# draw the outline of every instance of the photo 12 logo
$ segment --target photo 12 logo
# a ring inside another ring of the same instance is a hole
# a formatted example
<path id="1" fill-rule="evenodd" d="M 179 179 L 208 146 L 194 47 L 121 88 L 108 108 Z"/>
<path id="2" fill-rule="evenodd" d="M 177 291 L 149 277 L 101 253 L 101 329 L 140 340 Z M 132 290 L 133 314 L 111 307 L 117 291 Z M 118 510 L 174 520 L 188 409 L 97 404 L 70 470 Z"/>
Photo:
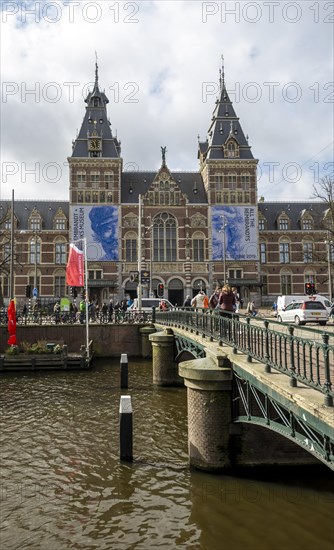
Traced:
<path id="1" fill-rule="evenodd" d="M 62 100 L 73 104 L 77 99 L 79 94 L 84 100 L 94 87 L 94 82 L 90 82 L 83 84 L 79 82 L 63 82 L 59 83 L 54 81 L 50 82 L 19 82 L 10 81 L 1 83 L 1 99 L 2 103 L 8 103 L 12 100 L 18 100 L 22 103 L 56 103 Z M 116 81 L 107 87 L 109 100 L 114 103 L 139 103 L 138 95 L 140 90 L 138 83 L 132 81 L 121 83 Z"/>
<path id="2" fill-rule="evenodd" d="M 139 23 L 138 15 L 139 11 L 139 4 L 135 2 L 87 2 L 71 1 L 59 2 L 55 1 L 51 2 L 38 1 L 34 2 L 9 2 L 1 2 L 1 19 L 2 23 L 6 23 L 14 17 L 19 24 L 39 23 L 44 22 L 48 24 L 55 24 L 62 20 L 71 23 L 82 21 L 93 24 L 98 22 L 104 17 L 108 18 L 108 23 L 121 23 L 130 24 Z"/>
<path id="3" fill-rule="evenodd" d="M 320 182 L 322 178 L 333 176 L 334 162 L 327 162 L 321 163 L 317 161 L 310 163 L 307 160 L 305 163 L 301 164 L 295 161 L 287 162 L 283 164 L 276 161 L 265 161 L 257 165 L 257 180 L 259 183 L 261 179 L 265 177 L 267 182 L 272 184 L 283 181 L 292 184 L 296 183 L 302 180 L 303 177 L 309 179 L 316 184 Z"/>
<path id="4" fill-rule="evenodd" d="M 51 161 L 43 164 L 39 162 L 28 164 L 24 162 L 19 163 L 12 161 L 2 162 L 1 166 L 2 182 L 5 184 L 13 181 L 12 178 L 15 178 L 15 182 L 19 181 L 22 183 L 32 182 L 37 183 L 43 182 L 53 184 L 61 181 L 63 175 L 64 167 L 69 165 L 65 161 L 62 167 L 59 163 Z"/>
<path id="5" fill-rule="evenodd" d="M 230 100 L 234 103 L 238 103 L 242 101 L 250 103 L 256 103 L 262 100 L 271 103 L 282 101 L 289 103 L 296 103 L 302 100 L 310 100 L 314 103 L 334 103 L 334 81 L 324 83 L 314 82 L 309 85 L 302 84 L 293 81 L 284 83 L 276 81 L 259 83 L 254 81 L 242 83 L 236 81 L 233 86 L 229 85 L 226 91 Z M 220 94 L 220 85 L 216 82 L 202 82 L 202 102 L 205 103 Z"/>
<path id="6" fill-rule="evenodd" d="M 259 22 L 267 22 L 272 24 L 281 21 L 292 24 L 309 20 L 314 23 L 334 23 L 334 6 L 333 2 L 321 2 L 319 1 L 313 2 L 305 0 L 301 2 L 277 1 L 264 1 L 234 2 L 230 1 L 224 2 L 202 2 L 202 22 L 207 23 L 218 18 L 221 23 L 238 23 L 243 22 L 251 24 Z"/>

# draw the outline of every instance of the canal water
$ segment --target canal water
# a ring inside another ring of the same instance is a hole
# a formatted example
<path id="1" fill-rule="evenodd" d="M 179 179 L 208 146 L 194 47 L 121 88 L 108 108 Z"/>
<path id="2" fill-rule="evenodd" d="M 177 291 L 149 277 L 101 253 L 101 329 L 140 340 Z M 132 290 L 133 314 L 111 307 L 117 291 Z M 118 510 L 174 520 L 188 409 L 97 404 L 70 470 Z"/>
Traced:
<path id="1" fill-rule="evenodd" d="M 2 550 L 124 549 L 265 550 L 334 550 L 334 501 L 332 472 L 325 468 L 300 472 L 282 470 L 239 476 L 211 475 L 189 470 L 187 462 L 186 389 L 158 389 L 152 386 L 152 367 L 150 361 L 129 362 L 129 389 L 121 392 L 131 394 L 134 411 L 134 464 L 119 463 L 119 359 L 99 362 L 94 369 L 86 372 L 66 372 L 5 375 L 1 379 L 1 517 L 0 546 Z"/>

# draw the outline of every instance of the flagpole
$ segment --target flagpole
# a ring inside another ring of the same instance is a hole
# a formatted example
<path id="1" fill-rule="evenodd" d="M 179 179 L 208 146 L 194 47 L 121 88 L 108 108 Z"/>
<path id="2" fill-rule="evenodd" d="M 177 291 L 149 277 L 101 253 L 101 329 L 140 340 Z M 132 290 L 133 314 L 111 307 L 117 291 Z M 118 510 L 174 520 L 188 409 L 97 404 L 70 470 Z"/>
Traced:
<path id="1" fill-rule="evenodd" d="M 138 210 L 139 208 L 138 217 L 138 283 L 137 290 L 138 306 L 138 310 L 141 310 L 142 304 L 142 285 L 141 280 L 142 258 L 142 196 L 143 195 L 139 194 L 139 203 Z"/>
<path id="2" fill-rule="evenodd" d="M 88 272 L 87 251 L 87 243 L 86 238 L 83 239 L 84 243 L 84 255 L 85 277 L 85 299 L 86 321 L 86 358 L 88 361 L 89 357 L 89 318 L 88 305 L 89 301 L 88 296 Z"/>
<path id="3" fill-rule="evenodd" d="M 15 295 L 14 276 L 14 225 L 14 189 L 12 189 L 11 215 L 11 241 L 10 252 L 11 250 L 10 259 L 10 293 L 9 291 L 10 297 L 9 295 L 10 300 L 14 299 Z"/>

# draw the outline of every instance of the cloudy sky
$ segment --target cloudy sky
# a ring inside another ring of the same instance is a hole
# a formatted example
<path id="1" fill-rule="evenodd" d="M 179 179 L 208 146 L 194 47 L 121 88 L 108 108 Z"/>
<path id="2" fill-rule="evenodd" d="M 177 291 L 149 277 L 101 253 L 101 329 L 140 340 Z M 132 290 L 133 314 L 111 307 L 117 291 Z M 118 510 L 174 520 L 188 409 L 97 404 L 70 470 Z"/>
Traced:
<path id="1" fill-rule="evenodd" d="M 221 53 L 224 57 L 227 89 L 255 157 L 259 160 L 258 194 L 268 200 L 298 200 L 311 198 L 312 184 L 323 176 L 333 174 L 333 3 L 320 1 L 253 1 L 230 2 L 172 1 L 73 1 L 1 2 L 1 198 L 10 198 L 12 188 L 17 199 L 68 199 L 68 171 L 66 159 L 71 153 L 71 145 L 81 124 L 85 109 L 84 98 L 94 78 L 95 51 L 98 57 L 100 85 L 109 97 L 108 113 L 113 131 L 121 141 L 125 169 L 153 170 L 159 168 L 161 161 L 160 146 L 167 146 L 166 160 L 170 169 L 196 171 L 198 167 L 197 154 L 198 135 L 205 140 L 217 95 Z"/>

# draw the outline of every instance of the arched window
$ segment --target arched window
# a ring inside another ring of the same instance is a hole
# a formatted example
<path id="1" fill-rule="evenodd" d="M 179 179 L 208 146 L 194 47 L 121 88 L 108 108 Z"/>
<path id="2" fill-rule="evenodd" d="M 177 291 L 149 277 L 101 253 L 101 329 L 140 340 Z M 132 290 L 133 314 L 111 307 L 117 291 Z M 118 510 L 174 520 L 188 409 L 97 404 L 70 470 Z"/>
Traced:
<path id="1" fill-rule="evenodd" d="M 0 283 L 2 287 L 2 291 L 3 297 L 7 298 L 11 297 L 8 295 L 10 294 L 9 290 L 10 286 L 10 278 L 8 274 L 7 273 L 3 273 L 0 277 Z"/>
<path id="2" fill-rule="evenodd" d="M 279 254 L 280 258 L 279 260 L 281 264 L 286 263 L 290 263 L 290 242 L 286 240 L 281 240 L 279 244 Z"/>
<path id="3" fill-rule="evenodd" d="M 192 283 L 193 295 L 194 296 L 201 290 L 206 291 L 206 281 L 203 279 L 197 279 Z"/>
<path id="4" fill-rule="evenodd" d="M 66 242 L 59 240 L 55 242 L 55 263 L 58 264 L 65 264 L 67 261 L 67 247 Z"/>
<path id="5" fill-rule="evenodd" d="M 176 261 L 177 257 L 176 225 L 176 221 L 174 217 L 168 213 L 162 213 L 154 218 L 153 227 L 153 258 L 155 262 L 161 261 L 163 262 Z"/>
<path id="6" fill-rule="evenodd" d="M 303 241 L 303 262 L 306 263 L 312 263 L 313 261 L 313 242 L 311 241 Z"/>
<path id="7" fill-rule="evenodd" d="M 30 264 L 40 264 L 41 262 L 41 244 L 40 240 L 36 237 L 35 237 L 30 240 L 29 244 L 29 248 Z"/>
<path id="8" fill-rule="evenodd" d="M 228 157 L 235 157 L 236 155 L 236 146 L 234 141 L 229 141 L 227 149 L 228 151 Z"/>
<path id="9" fill-rule="evenodd" d="M 267 246 L 266 242 L 263 242 L 263 241 L 259 243 L 260 251 L 260 263 L 262 264 L 266 264 L 267 262 Z"/>
<path id="10" fill-rule="evenodd" d="M 205 260 L 205 238 L 204 234 L 200 232 L 195 232 L 192 239 L 193 243 L 193 261 L 198 262 L 204 262 Z"/>
<path id="11" fill-rule="evenodd" d="M 58 298 L 66 296 L 66 276 L 64 271 L 62 270 L 56 270 L 54 273 L 54 297 Z"/>
<path id="12" fill-rule="evenodd" d="M 280 273 L 280 280 L 281 294 L 284 295 L 291 295 L 292 293 L 292 275 L 290 271 L 282 269 Z"/>
<path id="13" fill-rule="evenodd" d="M 126 233 L 124 238 L 125 242 L 125 260 L 128 262 L 136 262 L 138 258 L 137 253 L 137 237 L 136 233 L 132 232 L 127 232 L 129 233 Z"/>

